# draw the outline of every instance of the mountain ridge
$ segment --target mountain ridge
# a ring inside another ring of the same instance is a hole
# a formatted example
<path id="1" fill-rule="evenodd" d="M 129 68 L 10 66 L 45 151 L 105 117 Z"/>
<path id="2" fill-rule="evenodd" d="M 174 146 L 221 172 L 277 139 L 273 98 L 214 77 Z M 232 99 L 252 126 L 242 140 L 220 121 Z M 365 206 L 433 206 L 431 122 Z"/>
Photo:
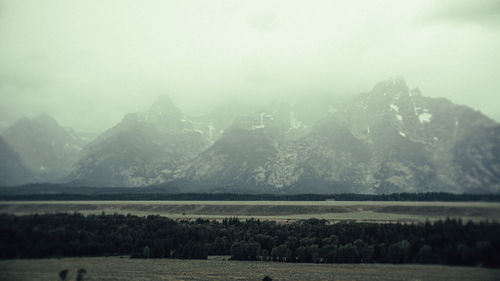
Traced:
<path id="1" fill-rule="evenodd" d="M 263 106 L 230 105 L 218 107 L 208 114 L 193 117 L 183 113 L 166 94 L 159 96 L 146 111 L 126 114 L 122 120 L 79 150 L 77 159 L 71 162 L 70 169 L 64 181 L 77 186 L 126 187 L 160 186 L 186 192 L 211 192 L 330 193 L 357 193 L 380 194 L 404 192 L 417 193 L 438 191 L 460 193 L 500 192 L 500 124 L 479 112 L 463 105 L 457 105 L 447 99 L 425 97 L 418 88 L 410 88 L 401 75 L 377 83 L 371 90 L 349 98 L 304 98 L 294 103 L 276 100 Z M 41 115 L 31 119 L 21 119 L 20 123 L 39 122 L 48 128 L 61 127 L 49 115 Z"/>
<path id="2" fill-rule="evenodd" d="M 2 133 L 2 136 L 12 149 L 18 153 L 26 167 L 38 175 L 37 180 L 49 182 L 60 182 L 69 173 L 71 165 L 78 158 L 80 151 L 86 143 L 86 140 L 80 138 L 74 130 L 60 126 L 58 122 L 52 117 L 45 113 L 43 113 L 30 118 L 25 117 L 20 119 Z"/>
<path id="3" fill-rule="evenodd" d="M 179 168 L 173 180 L 192 181 L 210 188 L 221 184 L 257 186 L 279 188 L 292 191 L 309 190 L 334 193 L 345 192 L 376 193 L 445 191 L 457 192 L 499 191 L 498 158 L 490 155 L 497 152 L 500 140 L 496 134 L 490 135 L 489 149 L 479 154 L 465 156 L 461 166 L 456 164 L 457 152 L 456 144 L 476 130 L 489 130 L 498 126 L 496 122 L 478 112 L 464 106 L 456 105 L 447 100 L 423 97 L 418 89 L 409 89 L 402 77 L 379 82 L 370 92 L 356 96 L 341 109 L 331 113 L 313 126 L 306 134 L 296 139 L 283 140 L 283 129 L 273 136 L 273 126 L 270 130 L 265 123 L 250 125 L 239 125 L 247 136 L 239 142 L 240 146 L 232 149 L 240 152 L 247 151 L 244 157 L 238 156 L 234 159 L 227 159 L 228 151 L 216 152 L 217 142 L 205 153 Z M 259 155 L 258 148 L 248 152 L 253 146 L 244 141 L 267 131 L 269 138 L 273 140 L 274 146 L 265 159 L 248 161 L 248 155 Z M 481 171 L 488 177 L 484 180 L 476 181 Z M 225 133 L 218 142 L 228 138 L 239 138 Z M 479 160 L 489 155 L 493 159 L 486 163 Z M 230 167 L 231 177 L 227 175 L 226 167 Z M 489 187 L 481 187 L 480 183 L 488 183 Z"/>

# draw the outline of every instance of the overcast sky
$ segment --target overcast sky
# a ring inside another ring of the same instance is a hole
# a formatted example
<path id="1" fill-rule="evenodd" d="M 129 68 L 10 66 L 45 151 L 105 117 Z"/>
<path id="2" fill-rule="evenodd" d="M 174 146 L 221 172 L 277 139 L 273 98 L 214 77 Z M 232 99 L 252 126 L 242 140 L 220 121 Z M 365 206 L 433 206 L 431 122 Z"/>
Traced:
<path id="1" fill-rule="evenodd" d="M 287 1 L 188 0 L 166 1 L 15 0 L 11 1 L 0 0 L 0 128 L 9 125 L 21 116 L 32 116 L 43 111 L 52 115 L 62 124 L 81 130 L 104 130 L 119 121 L 125 113 L 143 110 L 160 94 L 168 94 L 181 109 L 189 113 L 203 112 L 219 103 L 230 100 L 266 103 L 270 98 L 313 94 L 351 95 L 370 90 L 376 82 L 397 75 L 404 75 L 410 87 L 419 87 L 425 96 L 444 97 L 479 110 L 500 121 L 500 0 L 427 0 L 403 1 L 399 0 Z"/>

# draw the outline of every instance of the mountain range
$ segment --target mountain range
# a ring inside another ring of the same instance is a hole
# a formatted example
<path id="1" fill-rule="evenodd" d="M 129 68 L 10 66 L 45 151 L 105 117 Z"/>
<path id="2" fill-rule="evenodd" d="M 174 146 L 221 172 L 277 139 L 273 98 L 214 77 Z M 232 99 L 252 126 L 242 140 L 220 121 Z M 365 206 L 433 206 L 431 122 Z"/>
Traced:
<path id="1" fill-rule="evenodd" d="M 47 114 L 41 114 L 31 118 L 23 118 L 19 120 L 2 133 L 2 136 L 8 146 L 19 155 L 25 165 L 35 177 L 26 178 L 25 181 L 36 179 L 37 181 L 48 182 L 62 182 L 70 171 L 72 163 L 78 159 L 80 151 L 86 143 L 86 139 L 78 135 L 73 129 L 60 126 L 56 120 Z"/>
<path id="2" fill-rule="evenodd" d="M 6 143 L 4 139 L 0 135 L 0 186 L 11 186 L 20 185 L 29 182 L 33 182 L 37 180 L 34 174 L 31 170 L 27 168 L 20 156 Z"/>
<path id="3" fill-rule="evenodd" d="M 162 186 L 182 191 L 288 193 L 378 193 L 436 191 L 478 193 L 500 193 L 500 125 L 480 112 L 442 98 L 424 97 L 418 88 L 410 89 L 400 76 L 379 83 L 370 91 L 351 98 L 307 97 L 294 102 L 276 101 L 261 107 L 236 104 L 223 105 L 202 116 L 187 116 L 166 96 L 160 96 L 147 111 L 128 114 L 116 125 L 89 142 L 67 128 L 63 128 L 49 115 L 41 115 L 31 119 L 24 118 L 6 130 L 2 135 L 6 142 L 0 141 L 0 151 L 3 156 L 0 165 L 3 180 L 0 185 L 16 185 L 33 181 L 60 182 L 81 186 L 123 187 Z"/>

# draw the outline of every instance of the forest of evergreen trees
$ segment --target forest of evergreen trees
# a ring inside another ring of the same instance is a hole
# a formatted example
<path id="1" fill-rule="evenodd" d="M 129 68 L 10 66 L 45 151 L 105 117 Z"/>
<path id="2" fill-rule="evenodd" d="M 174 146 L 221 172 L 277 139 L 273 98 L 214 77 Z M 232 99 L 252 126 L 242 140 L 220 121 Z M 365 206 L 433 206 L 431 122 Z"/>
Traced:
<path id="1" fill-rule="evenodd" d="M 16 215 L 0 215 L 0 258 L 24 258 L 129 255 L 136 258 L 161 258 L 206 259 L 208 255 L 230 255 L 233 260 L 256 260 L 288 262 L 341 263 L 411 263 L 465 265 L 481 265 L 489 267 L 500 267 L 500 224 L 492 222 L 464 223 L 460 220 L 450 220 L 412 224 L 379 224 L 346 222 L 331 224 L 323 220 L 312 219 L 286 224 L 280 224 L 275 222 L 254 220 L 241 221 L 235 218 L 229 218 L 219 222 L 199 219 L 194 221 L 178 221 L 158 216 L 139 217 L 130 215 L 86 215 L 76 214 Z"/>
<path id="2" fill-rule="evenodd" d="M 338 194 L 250 194 L 228 193 L 173 193 L 159 192 L 156 190 L 150 191 L 146 188 L 140 192 L 130 192 L 130 190 L 112 189 L 100 188 L 102 189 L 89 189 L 81 188 L 76 190 L 69 189 L 65 191 L 50 192 L 46 193 L 42 189 L 36 192 L 18 193 L 3 190 L 0 194 L 0 200 L 5 201 L 33 201 L 56 200 L 68 201 L 75 200 L 93 201 L 142 200 L 179 200 L 208 201 L 212 200 L 223 201 L 324 201 L 328 200 L 343 201 L 452 201 L 456 202 L 463 201 L 475 201 L 500 202 L 500 194 L 456 194 L 440 192 L 414 193 L 372 194 L 356 194 L 352 193 Z"/>

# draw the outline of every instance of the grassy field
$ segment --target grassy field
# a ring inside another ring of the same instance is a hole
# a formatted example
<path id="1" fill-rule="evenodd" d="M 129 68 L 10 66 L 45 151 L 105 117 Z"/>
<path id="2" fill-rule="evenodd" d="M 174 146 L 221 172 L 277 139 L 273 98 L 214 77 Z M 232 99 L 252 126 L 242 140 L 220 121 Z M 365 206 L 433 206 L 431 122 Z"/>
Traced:
<path id="1" fill-rule="evenodd" d="M 440 280 L 460 281 L 465 280 L 500 280 L 500 270 L 474 267 L 459 267 L 428 265 L 410 265 L 352 264 L 314 264 L 263 262 L 251 262 L 216 260 L 137 259 L 132 259 L 116 257 L 98 257 L 94 258 L 74 258 L 23 260 L 0 260 L 0 280 L 7 281 L 40 280 L 57 280 L 59 270 L 69 269 L 68 280 L 75 280 L 76 271 L 81 267 L 87 270 L 86 280 L 221 280 L 262 280 L 264 276 L 268 275 L 274 280 L 405 280 L 411 281 Z"/>
<path id="2" fill-rule="evenodd" d="M 142 216 L 154 214 L 176 218 L 192 219 L 196 218 L 221 219 L 226 217 L 257 218 L 265 220 L 290 221 L 311 218 L 318 218 L 333 221 L 348 220 L 372 222 L 413 222 L 442 219 L 449 217 L 475 221 L 500 219 L 500 203 L 472 202 L 415 202 L 345 201 L 35 201 L 17 202 L 5 201 L 0 203 L 0 213 L 22 214 L 66 212 L 78 212 L 86 214 L 99 214 L 103 212 L 110 214 L 132 214 Z"/>

